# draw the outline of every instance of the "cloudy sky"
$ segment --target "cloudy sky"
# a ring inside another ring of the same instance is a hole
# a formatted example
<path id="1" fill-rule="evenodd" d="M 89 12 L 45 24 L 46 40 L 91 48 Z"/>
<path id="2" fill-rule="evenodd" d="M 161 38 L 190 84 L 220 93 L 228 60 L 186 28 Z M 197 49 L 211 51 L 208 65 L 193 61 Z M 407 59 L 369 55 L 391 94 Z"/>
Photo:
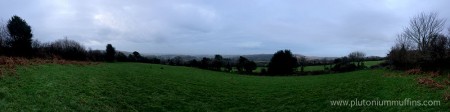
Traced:
<path id="1" fill-rule="evenodd" d="M 450 18 L 450 0 L 311 0 L 307 1 L 303 0 L 7 0 L 0 3 L 0 18 L 4 23 L 13 15 L 18 15 L 27 21 L 32 27 L 34 38 L 42 42 L 49 42 L 66 37 L 75 40 L 92 49 L 104 49 L 107 43 L 113 44 L 118 50 L 129 51 L 138 51 L 142 53 L 157 54 L 266 54 L 275 52 L 282 49 L 290 49 L 293 53 L 311 56 L 343 56 L 352 51 L 363 51 L 368 55 L 385 56 L 394 42 L 396 34 L 401 32 L 411 17 L 421 12 L 438 12 L 442 18 Z"/>

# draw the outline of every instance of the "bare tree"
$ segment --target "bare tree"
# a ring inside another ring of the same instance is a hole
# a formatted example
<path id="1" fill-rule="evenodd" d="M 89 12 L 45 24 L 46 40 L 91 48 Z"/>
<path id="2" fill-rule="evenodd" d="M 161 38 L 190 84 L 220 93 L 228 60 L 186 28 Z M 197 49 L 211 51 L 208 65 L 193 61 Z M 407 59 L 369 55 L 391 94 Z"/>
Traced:
<path id="1" fill-rule="evenodd" d="M 430 13 L 428 14 L 422 13 L 414 17 L 410 20 L 410 24 L 407 28 L 406 26 L 405 31 L 400 35 L 415 42 L 419 51 L 425 51 L 434 37 L 433 35 L 436 35 L 442 31 L 445 23 L 445 19 L 442 19 L 438 18 L 438 14 L 436 13 Z"/>
<path id="2" fill-rule="evenodd" d="M 348 59 L 349 57 L 350 61 L 354 62 L 352 61 L 356 61 L 357 55 L 356 57 L 356 52 L 352 52 L 348 55 Z"/>
<path id="3" fill-rule="evenodd" d="M 351 61 L 357 62 L 358 67 L 359 66 L 362 66 L 363 60 L 364 62 L 365 53 L 358 51 L 354 51 L 356 52 L 352 52 L 347 56 L 349 57 Z"/>
<path id="4" fill-rule="evenodd" d="M 300 71 L 303 73 L 304 72 L 304 68 L 306 65 L 306 57 L 305 56 L 301 56 L 301 57 L 297 59 L 299 63 L 300 67 Z"/>
<path id="5" fill-rule="evenodd" d="M 366 55 L 365 53 L 359 51 L 357 52 L 358 62 L 358 66 L 360 67 L 364 65 L 364 59 Z"/>
<path id="6" fill-rule="evenodd" d="M 417 48 L 416 44 L 414 44 L 414 41 L 413 41 L 406 36 L 402 34 L 398 34 L 400 35 L 397 35 L 397 37 L 396 41 L 395 46 L 399 48 L 403 47 L 404 48 L 407 50 L 411 50 L 415 48 Z"/>
<path id="7" fill-rule="evenodd" d="M 3 22 L 1 23 L 0 24 L 0 47 L 3 48 L 7 47 L 9 42 L 11 39 L 7 28 L 5 24 Z"/>

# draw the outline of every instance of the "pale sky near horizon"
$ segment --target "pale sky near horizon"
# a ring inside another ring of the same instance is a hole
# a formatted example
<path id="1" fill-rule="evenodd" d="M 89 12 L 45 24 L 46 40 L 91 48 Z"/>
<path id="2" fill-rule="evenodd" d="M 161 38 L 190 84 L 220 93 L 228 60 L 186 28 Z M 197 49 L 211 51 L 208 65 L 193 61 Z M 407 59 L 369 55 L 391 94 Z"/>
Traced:
<path id="1" fill-rule="evenodd" d="M 362 51 L 368 55 L 385 56 L 393 44 L 397 34 L 402 32 L 403 28 L 407 26 L 410 18 L 422 12 L 437 12 L 441 18 L 450 18 L 450 0 L 307 0 L 175 0 L 7 0 L 0 3 L 0 19 L 5 23 L 12 15 L 17 15 L 26 20 L 33 30 L 34 38 L 42 42 L 48 42 L 67 37 L 83 44 L 86 48 L 99 49 L 105 49 L 106 44 L 111 43 L 117 50 L 128 51 L 137 51 L 148 54 L 187 54 L 191 55 L 202 54 L 272 54 L 278 50 L 289 49 L 294 53 L 309 56 L 343 56 L 353 51 Z M 447 23 L 446 28 L 450 27 L 450 19 Z"/>

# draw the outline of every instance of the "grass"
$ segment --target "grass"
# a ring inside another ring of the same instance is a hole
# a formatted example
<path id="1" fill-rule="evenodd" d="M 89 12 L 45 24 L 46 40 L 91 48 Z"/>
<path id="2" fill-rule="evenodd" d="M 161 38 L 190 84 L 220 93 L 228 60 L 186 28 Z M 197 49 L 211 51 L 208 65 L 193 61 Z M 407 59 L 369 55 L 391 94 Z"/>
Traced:
<path id="1" fill-rule="evenodd" d="M 318 65 L 314 66 L 307 66 L 303 69 L 306 71 L 311 71 L 324 70 L 324 66 L 322 65 Z M 369 67 L 375 65 L 382 63 L 384 61 L 366 61 L 364 62 L 365 66 Z M 329 65 L 326 65 L 326 67 L 329 67 Z M 300 69 L 299 67 L 298 69 Z"/>
<path id="2" fill-rule="evenodd" d="M 448 111 L 448 103 L 442 102 L 441 106 L 427 107 L 400 106 L 370 107 L 343 107 L 330 105 L 330 100 L 345 100 L 362 99 L 371 100 L 375 99 L 394 100 L 403 100 L 408 97 L 414 100 L 441 100 L 444 90 L 436 90 L 427 88 L 417 84 L 414 76 L 392 77 L 383 77 L 383 73 L 393 73 L 385 70 L 367 70 L 345 73 L 314 76 L 280 77 L 253 76 L 239 75 L 191 68 L 149 64 L 131 63 L 103 63 L 98 65 L 81 66 L 71 65 L 58 65 L 52 64 L 23 67 L 19 68 L 17 76 L 4 76 L 0 81 L 0 111 L 133 111 L 387 111 Z"/>
<path id="3" fill-rule="evenodd" d="M 385 61 L 365 61 L 364 64 L 368 67 L 379 64 Z"/>
<path id="4" fill-rule="evenodd" d="M 316 65 L 314 66 L 306 66 L 304 67 L 304 71 L 314 71 L 321 70 L 325 70 L 324 66 L 322 65 Z M 299 66 L 298 70 L 299 72 L 301 68 Z M 329 67 L 329 65 L 326 65 L 326 67 Z"/>

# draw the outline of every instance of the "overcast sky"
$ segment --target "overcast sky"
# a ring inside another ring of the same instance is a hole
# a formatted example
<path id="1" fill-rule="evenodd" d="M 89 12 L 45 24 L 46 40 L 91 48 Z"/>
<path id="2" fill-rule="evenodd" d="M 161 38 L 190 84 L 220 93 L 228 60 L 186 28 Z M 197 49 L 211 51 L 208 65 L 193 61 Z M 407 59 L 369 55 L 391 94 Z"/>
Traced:
<path id="1" fill-rule="evenodd" d="M 290 49 L 293 53 L 311 56 L 343 56 L 352 51 L 363 51 L 368 55 L 385 56 L 388 51 L 393 44 L 397 34 L 401 32 L 408 23 L 410 18 L 421 12 L 438 12 L 441 18 L 450 18 L 450 0 L 311 0 L 307 1 L 301 0 L 7 0 L 0 3 L 0 17 L 4 23 L 13 15 L 18 15 L 27 21 L 32 27 L 34 38 L 44 42 L 52 41 L 66 37 L 75 40 L 92 49 L 105 49 L 106 44 L 111 43 L 117 50 L 130 51 L 137 51 L 150 54 L 270 54 L 282 49 Z"/>

